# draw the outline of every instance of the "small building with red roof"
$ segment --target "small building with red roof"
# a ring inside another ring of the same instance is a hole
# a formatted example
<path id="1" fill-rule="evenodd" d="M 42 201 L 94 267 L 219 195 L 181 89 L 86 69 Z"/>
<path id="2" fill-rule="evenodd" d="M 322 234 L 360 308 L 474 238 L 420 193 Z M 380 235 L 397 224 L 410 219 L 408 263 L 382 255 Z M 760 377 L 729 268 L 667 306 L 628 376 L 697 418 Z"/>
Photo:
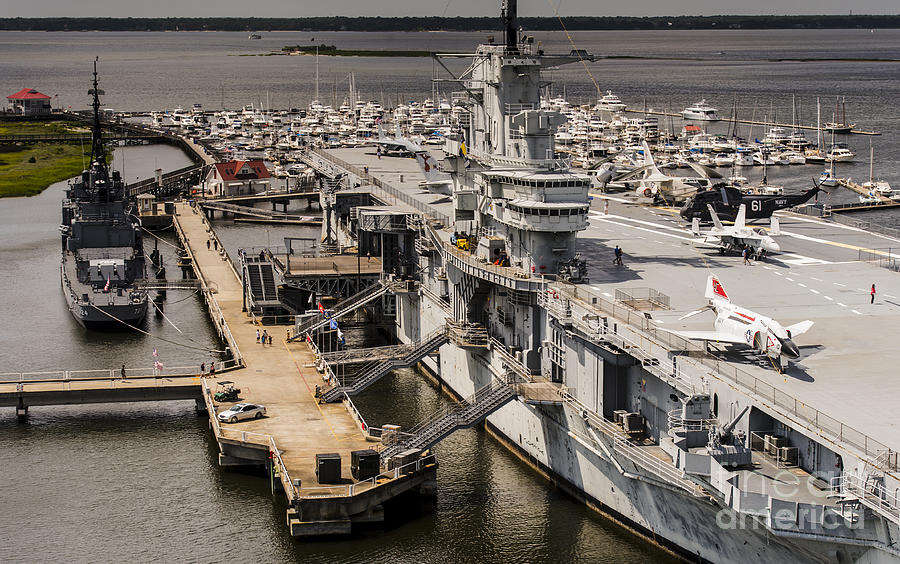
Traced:
<path id="1" fill-rule="evenodd" d="M 46 115 L 51 113 L 52 109 L 50 96 L 43 94 L 32 88 L 25 88 L 20 91 L 7 97 L 8 101 L 7 111 L 21 115 Z"/>
<path id="2" fill-rule="evenodd" d="M 231 161 L 214 164 L 208 173 L 205 182 L 207 195 L 214 197 L 255 194 L 269 190 L 271 175 L 262 160 L 245 160 L 243 161 Z"/>

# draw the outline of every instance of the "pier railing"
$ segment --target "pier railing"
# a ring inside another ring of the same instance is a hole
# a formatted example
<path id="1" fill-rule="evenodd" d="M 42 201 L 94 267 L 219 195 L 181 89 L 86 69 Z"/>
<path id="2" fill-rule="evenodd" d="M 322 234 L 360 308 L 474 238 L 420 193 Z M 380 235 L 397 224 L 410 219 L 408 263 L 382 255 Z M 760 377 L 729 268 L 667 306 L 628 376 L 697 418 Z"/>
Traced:
<path id="1" fill-rule="evenodd" d="M 228 324 L 225 322 L 224 315 L 205 276 L 198 266 L 192 247 L 187 242 L 187 237 L 176 216 L 174 223 L 179 239 L 184 243 L 184 248 L 191 260 L 192 267 L 200 282 L 203 297 L 210 315 L 211 320 L 216 327 L 220 336 L 227 343 L 234 361 L 240 366 L 244 366 L 242 355 Z M 236 279 L 240 281 L 241 277 L 230 257 L 224 250 L 224 246 L 220 242 L 219 247 L 223 253 L 223 257 L 229 265 Z M 201 219 L 207 227 L 207 232 L 215 236 L 215 233 L 201 213 Z M 191 213 L 199 213 L 195 207 L 190 206 Z"/>
<path id="2" fill-rule="evenodd" d="M 578 301 L 626 324 L 648 336 L 637 340 L 628 340 L 628 346 L 624 350 L 638 358 L 649 357 L 641 361 L 650 372 L 661 371 L 663 359 L 671 365 L 672 360 L 655 357 L 658 363 L 647 362 L 653 356 L 652 345 L 662 346 L 668 351 L 682 351 L 690 354 L 677 356 L 677 367 L 673 370 L 675 381 L 691 385 L 691 374 L 732 382 L 784 414 L 797 420 L 798 424 L 832 442 L 841 442 L 854 448 L 872 463 L 877 465 L 876 457 L 883 451 L 888 450 L 887 445 L 841 422 L 768 383 L 729 363 L 707 353 L 701 344 L 657 328 L 640 312 L 618 305 L 588 289 L 580 286 L 558 284 L 551 287 L 561 295 Z M 620 333 L 613 327 L 611 334 Z"/>
<path id="3" fill-rule="evenodd" d="M 147 368 L 126 368 L 123 377 L 122 368 L 78 370 L 64 370 L 0 373 L 0 384 L 23 383 L 22 384 L 60 382 L 117 380 L 178 378 L 195 377 L 202 376 L 199 365 L 183 366 L 165 367 L 161 369 Z M 216 373 L 225 372 L 240 366 L 233 360 L 215 362 Z"/>
<path id="4" fill-rule="evenodd" d="M 206 379 L 202 379 L 201 383 L 203 391 L 202 395 L 207 409 L 215 437 L 231 440 L 268 447 L 273 465 L 277 467 L 280 480 L 285 491 L 288 495 L 290 501 L 299 499 L 299 492 L 297 486 L 293 483 L 274 438 L 270 435 L 266 434 L 226 428 L 222 426 L 218 419 L 211 390 Z"/>

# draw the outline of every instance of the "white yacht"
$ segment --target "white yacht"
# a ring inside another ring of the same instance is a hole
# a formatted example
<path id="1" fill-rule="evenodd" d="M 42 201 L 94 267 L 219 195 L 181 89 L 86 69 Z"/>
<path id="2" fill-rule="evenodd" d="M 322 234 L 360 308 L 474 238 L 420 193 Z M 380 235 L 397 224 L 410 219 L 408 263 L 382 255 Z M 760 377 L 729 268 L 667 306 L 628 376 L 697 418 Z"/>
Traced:
<path id="1" fill-rule="evenodd" d="M 717 112 L 717 109 L 708 105 L 705 99 L 697 103 L 684 109 L 682 113 L 683 118 L 687 120 L 710 121 L 720 121 L 720 118 Z"/>
<path id="2" fill-rule="evenodd" d="M 830 149 L 826 155 L 825 160 L 829 162 L 852 162 L 856 156 L 847 146 L 835 145 Z"/>
<path id="3" fill-rule="evenodd" d="M 619 97 L 614 94 L 609 90 L 607 90 L 606 94 L 600 98 L 594 108 L 595 111 L 604 111 L 615 112 L 624 111 L 627 105 L 621 101 Z"/>

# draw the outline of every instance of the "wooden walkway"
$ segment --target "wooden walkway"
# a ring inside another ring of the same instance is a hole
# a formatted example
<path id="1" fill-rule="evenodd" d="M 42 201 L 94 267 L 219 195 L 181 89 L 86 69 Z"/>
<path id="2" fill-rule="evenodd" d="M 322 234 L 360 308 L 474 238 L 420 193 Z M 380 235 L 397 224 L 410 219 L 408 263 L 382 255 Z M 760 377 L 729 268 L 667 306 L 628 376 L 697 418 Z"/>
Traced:
<path id="1" fill-rule="evenodd" d="M 314 462 L 316 453 L 339 453 L 342 457 L 342 476 L 350 483 L 350 451 L 372 448 L 373 444 L 365 439 L 359 424 L 342 404 L 320 405 L 314 395 L 316 384 L 322 385 L 322 377 L 313 369 L 304 367 L 313 363 L 313 355 L 306 343 L 286 343 L 285 328 L 257 327 L 242 310 L 242 286 L 231 264 L 217 252 L 207 249 L 206 242 L 210 236 L 208 224 L 198 210 L 185 204 L 177 204 L 176 219 L 193 255 L 195 267 L 210 285 L 217 288 L 216 300 L 245 361 L 246 368 L 228 373 L 227 378 L 243 391 L 239 400 L 266 405 L 267 417 L 230 425 L 224 424 L 221 428 L 248 431 L 249 442 L 265 443 L 261 438 L 257 441 L 250 433 L 273 436 L 291 479 L 301 479 L 300 496 L 318 490 Z M 256 342 L 256 332 L 264 328 L 273 336 L 273 346 L 262 346 Z"/>

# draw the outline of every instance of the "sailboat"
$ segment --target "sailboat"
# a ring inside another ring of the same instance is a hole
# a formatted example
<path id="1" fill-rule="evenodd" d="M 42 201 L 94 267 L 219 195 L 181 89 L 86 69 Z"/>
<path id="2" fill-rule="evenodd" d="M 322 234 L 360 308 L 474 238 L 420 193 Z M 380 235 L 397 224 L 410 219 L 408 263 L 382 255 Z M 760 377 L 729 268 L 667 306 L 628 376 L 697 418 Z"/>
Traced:
<path id="1" fill-rule="evenodd" d="M 862 187 L 866 189 L 869 193 L 884 196 L 890 196 L 893 192 L 893 190 L 888 182 L 884 180 L 875 180 L 873 172 L 874 168 L 874 151 L 872 143 L 870 138 L 870 156 L 869 179 L 867 182 L 862 183 Z"/>
<path id="2" fill-rule="evenodd" d="M 847 122 L 846 117 L 845 101 L 842 97 L 836 104 L 835 115 L 832 122 L 826 122 L 825 126 L 825 130 L 833 133 L 844 134 L 850 133 L 856 124 Z M 842 111 L 839 113 L 839 109 Z"/>
<path id="3" fill-rule="evenodd" d="M 816 146 L 814 149 L 808 147 L 804 152 L 807 163 L 821 163 L 825 162 L 825 152 L 823 151 L 824 141 L 824 136 L 821 125 L 821 108 L 819 99 L 817 96 L 817 120 L 816 133 L 817 131 Z"/>

